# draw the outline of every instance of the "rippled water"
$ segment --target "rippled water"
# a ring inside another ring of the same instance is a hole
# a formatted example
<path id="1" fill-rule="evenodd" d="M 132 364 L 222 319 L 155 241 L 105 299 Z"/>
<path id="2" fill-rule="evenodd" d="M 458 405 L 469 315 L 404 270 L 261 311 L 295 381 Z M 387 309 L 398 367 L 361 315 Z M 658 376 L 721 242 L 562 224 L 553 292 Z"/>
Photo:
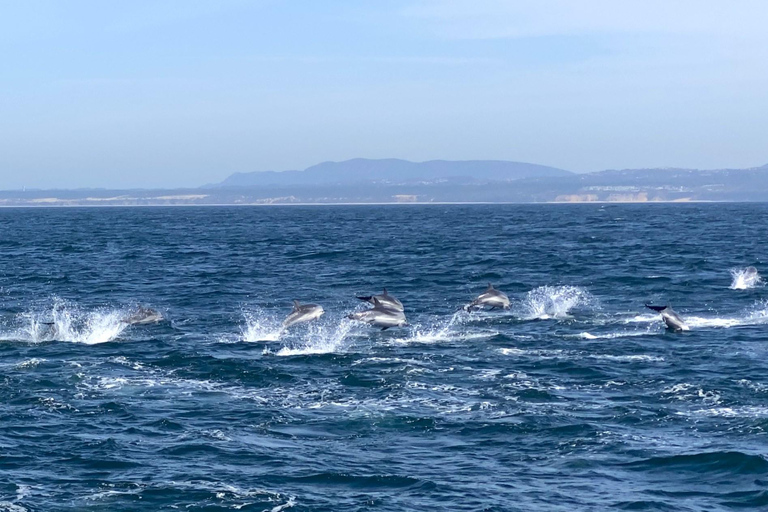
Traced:
<path id="1" fill-rule="evenodd" d="M 768 459 L 764 456 L 768 424 L 768 292 L 759 280 L 736 287 L 739 271 L 751 265 L 763 272 L 768 228 L 768 206 L 760 204 L 679 205 L 389 206 L 321 207 L 73 209 L 0 209 L 0 510 L 505 510 L 711 510 L 768 506 Z M 348 313 L 368 307 L 354 296 L 379 293 L 384 286 L 404 303 L 410 327 L 382 331 L 344 319 Z M 460 311 L 491 282 L 510 295 L 510 311 Z M 316 322 L 280 331 L 293 299 L 321 304 L 327 313 Z M 657 314 L 642 305 L 670 303 L 692 328 L 688 333 L 667 333 Z M 155 325 L 128 326 L 120 320 L 139 303 L 162 311 L 167 320 Z"/>

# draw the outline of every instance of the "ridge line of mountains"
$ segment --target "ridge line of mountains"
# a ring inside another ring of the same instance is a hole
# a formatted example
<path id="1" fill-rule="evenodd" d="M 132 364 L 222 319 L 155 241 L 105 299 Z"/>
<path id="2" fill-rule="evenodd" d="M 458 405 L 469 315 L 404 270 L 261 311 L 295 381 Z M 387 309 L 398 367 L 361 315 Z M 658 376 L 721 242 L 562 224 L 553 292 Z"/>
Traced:
<path id="1" fill-rule="evenodd" d="M 298 171 L 235 173 L 221 182 L 196 188 L 111 190 L 99 189 L 0 191 L 0 206 L 154 205 L 213 204 L 316 204 L 343 203 L 515 202 L 524 203 L 564 202 L 741 201 L 768 201 L 768 164 L 755 168 L 706 170 L 674 168 L 609 170 L 579 174 L 553 167 L 527 163 L 492 160 L 453 161 L 435 160 L 417 163 L 398 159 L 359 159 L 338 162 L 326 162 Z"/>

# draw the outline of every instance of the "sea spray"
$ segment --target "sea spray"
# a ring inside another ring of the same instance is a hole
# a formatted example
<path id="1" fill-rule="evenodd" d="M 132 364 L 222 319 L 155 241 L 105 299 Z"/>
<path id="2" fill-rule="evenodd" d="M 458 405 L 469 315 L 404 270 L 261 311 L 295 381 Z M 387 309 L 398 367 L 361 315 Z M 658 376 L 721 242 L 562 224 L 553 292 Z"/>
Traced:
<path id="1" fill-rule="evenodd" d="M 129 326 L 123 321 L 126 311 L 119 309 L 102 308 L 88 311 L 82 309 L 78 306 L 55 298 L 53 305 L 50 310 L 26 312 L 17 316 L 16 323 L 18 327 L 3 336 L 5 339 L 35 343 L 53 341 L 60 341 L 90 344 L 98 344 L 113 341 Z"/>
<path id="2" fill-rule="evenodd" d="M 274 317 L 257 308 L 253 310 L 243 312 L 245 323 L 242 329 L 242 341 L 251 342 L 273 342 L 279 340 L 284 331 L 281 322 Z"/>
<path id="3" fill-rule="evenodd" d="M 298 336 L 298 341 L 288 340 L 288 344 L 274 354 L 280 356 L 305 355 L 320 354 L 339 352 L 347 349 L 347 337 L 356 324 L 345 318 L 335 325 L 314 323 L 309 325 Z"/>
<path id="4" fill-rule="evenodd" d="M 516 313 L 520 318 L 528 320 L 537 319 L 560 319 L 568 317 L 571 310 L 578 307 L 585 308 L 593 308 L 597 306 L 597 301 L 586 289 L 576 286 L 542 286 L 529 291 L 515 309 Z"/>
<path id="5" fill-rule="evenodd" d="M 745 268 L 737 268 L 729 269 L 732 277 L 732 282 L 729 289 L 738 290 L 745 290 L 754 288 L 763 284 L 763 280 L 757 271 L 755 267 L 750 266 Z"/>

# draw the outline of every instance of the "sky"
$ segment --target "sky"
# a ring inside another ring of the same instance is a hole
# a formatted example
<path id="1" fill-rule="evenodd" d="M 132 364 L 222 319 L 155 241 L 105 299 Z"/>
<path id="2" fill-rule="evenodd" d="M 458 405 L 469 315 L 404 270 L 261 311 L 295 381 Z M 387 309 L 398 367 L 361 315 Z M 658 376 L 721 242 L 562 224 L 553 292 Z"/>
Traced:
<path id="1" fill-rule="evenodd" d="M 579 172 L 644 167 L 741 168 L 768 164 L 768 2 L 761 0 L 387 0 L 116 0 L 0 0 L 0 189 L 101 187 L 110 188 L 192 187 L 220 181 L 233 172 L 303 169 L 319 162 L 357 158 L 401 158 L 415 161 L 489 159 L 531 162 Z"/>

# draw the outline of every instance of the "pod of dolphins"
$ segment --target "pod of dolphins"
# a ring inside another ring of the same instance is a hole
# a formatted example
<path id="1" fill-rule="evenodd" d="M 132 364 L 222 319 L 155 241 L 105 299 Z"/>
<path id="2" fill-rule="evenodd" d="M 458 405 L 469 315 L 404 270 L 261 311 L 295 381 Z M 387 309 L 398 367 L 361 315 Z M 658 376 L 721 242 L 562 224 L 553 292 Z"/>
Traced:
<path id="1" fill-rule="evenodd" d="M 349 314 L 346 318 L 365 323 L 379 328 L 383 331 L 393 327 L 403 327 L 408 325 L 402 302 L 393 296 L 384 287 L 382 295 L 360 296 L 356 298 L 374 305 L 369 309 Z M 510 309 L 510 301 L 507 295 L 501 291 L 496 289 L 489 283 L 488 288 L 474 300 L 462 308 L 466 311 L 472 311 L 487 307 L 492 310 L 500 308 L 505 309 Z M 302 305 L 294 299 L 294 308 L 282 324 L 284 329 L 296 324 L 311 321 L 320 317 L 325 312 L 321 306 L 313 304 Z"/>
<path id="2" fill-rule="evenodd" d="M 346 318 L 368 324 L 383 331 L 393 327 L 403 327 L 408 326 L 404 307 L 401 301 L 389 294 L 385 287 L 382 294 L 356 297 L 373 305 L 370 309 L 349 314 Z M 469 312 L 485 308 L 510 310 L 510 299 L 506 294 L 489 283 L 487 289 L 462 309 Z M 315 320 L 322 316 L 325 312 L 322 306 L 315 304 L 301 304 L 298 300 L 293 300 L 293 309 L 282 323 L 282 328 L 286 329 L 294 325 Z M 163 314 L 154 309 L 139 305 L 119 320 L 129 326 L 153 324 L 164 320 Z M 688 324 L 668 305 L 660 306 L 645 303 L 646 307 L 659 313 L 668 330 L 677 332 L 689 330 Z M 750 275 L 757 275 L 757 268 L 748 266 L 744 271 Z M 45 323 L 55 329 L 53 321 Z"/>

